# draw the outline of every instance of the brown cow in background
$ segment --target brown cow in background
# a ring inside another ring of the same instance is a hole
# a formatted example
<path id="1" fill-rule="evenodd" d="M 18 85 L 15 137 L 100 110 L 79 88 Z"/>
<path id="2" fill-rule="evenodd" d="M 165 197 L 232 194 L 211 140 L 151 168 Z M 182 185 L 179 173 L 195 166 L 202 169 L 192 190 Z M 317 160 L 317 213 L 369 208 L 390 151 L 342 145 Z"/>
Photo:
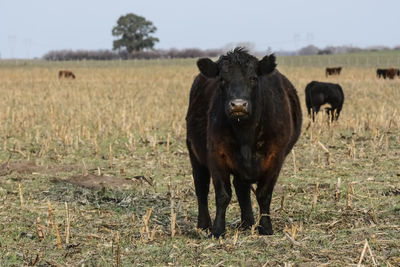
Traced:
<path id="1" fill-rule="evenodd" d="M 386 77 L 389 79 L 395 79 L 393 78 L 397 75 L 398 77 L 399 73 L 399 69 L 391 68 L 390 68 L 386 70 Z"/>
<path id="2" fill-rule="evenodd" d="M 58 79 L 63 78 L 74 79 L 76 78 L 73 72 L 68 70 L 60 70 L 59 73 L 58 77 L 60 78 Z"/>
<path id="3" fill-rule="evenodd" d="M 342 68 L 343 67 L 335 67 L 331 68 L 326 68 L 326 77 L 328 77 L 330 75 L 340 75 Z"/>

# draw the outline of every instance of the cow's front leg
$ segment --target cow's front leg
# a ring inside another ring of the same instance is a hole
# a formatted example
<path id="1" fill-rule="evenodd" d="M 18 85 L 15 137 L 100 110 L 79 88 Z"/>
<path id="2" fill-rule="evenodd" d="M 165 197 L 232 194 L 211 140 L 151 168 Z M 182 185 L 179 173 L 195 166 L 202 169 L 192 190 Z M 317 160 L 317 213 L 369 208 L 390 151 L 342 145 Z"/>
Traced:
<path id="1" fill-rule="evenodd" d="M 211 230 L 213 236 L 218 237 L 225 233 L 225 222 L 226 210 L 230 202 L 232 194 L 231 186 L 230 181 L 230 176 L 228 172 L 222 171 L 212 171 L 212 177 L 215 191 L 216 205 L 216 215 L 215 220 L 213 226 Z"/>
<path id="2" fill-rule="evenodd" d="M 247 228 L 251 227 L 254 223 L 254 218 L 251 203 L 250 190 L 251 186 L 249 183 L 243 182 L 243 181 L 240 177 L 236 176 L 235 177 L 233 181 L 233 182 L 238 200 L 240 206 L 241 212 L 241 225 L 243 228 Z"/>
<path id="3" fill-rule="evenodd" d="M 267 172 L 257 185 L 256 196 L 259 205 L 260 213 L 260 220 L 258 230 L 259 230 L 259 234 L 264 235 L 272 235 L 273 233 L 272 225 L 270 217 L 270 206 L 272 198 L 272 193 L 280 171 L 282 164 L 279 160 L 275 160 L 271 165 L 270 169 Z"/>
<path id="4" fill-rule="evenodd" d="M 197 227 L 203 229 L 209 229 L 211 226 L 211 219 L 209 214 L 208 203 L 208 197 L 210 181 L 210 173 L 208 168 L 200 163 L 193 152 L 192 146 L 190 142 L 191 141 L 187 141 L 187 145 L 193 172 L 194 183 L 195 187 L 195 192 L 197 197 L 198 205 L 198 222 Z"/>

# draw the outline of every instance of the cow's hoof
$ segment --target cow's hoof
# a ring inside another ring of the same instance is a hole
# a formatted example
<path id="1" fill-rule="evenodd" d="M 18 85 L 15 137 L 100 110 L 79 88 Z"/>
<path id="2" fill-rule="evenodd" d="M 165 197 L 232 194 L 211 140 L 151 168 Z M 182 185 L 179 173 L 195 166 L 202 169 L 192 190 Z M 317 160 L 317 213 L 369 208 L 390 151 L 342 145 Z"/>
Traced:
<path id="1" fill-rule="evenodd" d="M 211 221 L 209 222 L 198 222 L 197 228 L 204 230 L 210 229 L 211 227 Z"/>
<path id="2" fill-rule="evenodd" d="M 224 237 L 225 235 L 225 229 L 213 229 L 212 228 L 211 233 L 209 237 L 211 238 L 213 237 L 215 238 Z"/>
<path id="3" fill-rule="evenodd" d="M 242 221 L 239 226 L 240 229 L 250 229 L 254 224 L 254 219 L 253 221 L 249 221 L 245 220 L 247 221 Z"/>
<path id="4" fill-rule="evenodd" d="M 204 230 L 210 229 L 211 227 L 211 219 L 210 217 L 206 218 L 198 217 L 198 221 L 197 228 Z"/>
<path id="5" fill-rule="evenodd" d="M 273 232 L 272 227 L 266 228 L 267 227 L 258 226 L 258 230 L 260 235 L 273 235 Z"/>

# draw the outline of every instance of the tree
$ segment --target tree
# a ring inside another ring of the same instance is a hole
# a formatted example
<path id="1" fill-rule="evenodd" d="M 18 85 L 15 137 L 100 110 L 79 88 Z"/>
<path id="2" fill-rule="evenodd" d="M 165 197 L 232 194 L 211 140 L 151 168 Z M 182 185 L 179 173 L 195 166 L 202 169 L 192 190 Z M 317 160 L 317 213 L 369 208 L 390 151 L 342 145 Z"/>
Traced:
<path id="1" fill-rule="evenodd" d="M 126 48 L 129 53 L 136 51 L 141 51 L 147 48 L 151 49 L 154 47 L 155 43 L 159 41 L 159 39 L 150 35 L 150 34 L 154 33 L 157 29 L 152 22 L 147 20 L 143 17 L 136 15 L 130 12 L 128 15 L 122 16 L 118 19 L 117 24 L 112 30 L 112 35 L 120 38 L 113 41 L 113 48 L 114 50 L 122 48 Z"/>

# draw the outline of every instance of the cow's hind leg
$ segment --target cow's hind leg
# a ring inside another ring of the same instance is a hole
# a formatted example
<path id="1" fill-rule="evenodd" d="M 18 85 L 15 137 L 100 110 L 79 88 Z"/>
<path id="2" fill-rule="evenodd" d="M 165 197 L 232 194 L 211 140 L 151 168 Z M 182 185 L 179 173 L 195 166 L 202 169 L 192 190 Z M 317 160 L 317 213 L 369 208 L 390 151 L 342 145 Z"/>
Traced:
<path id="1" fill-rule="evenodd" d="M 338 106 L 335 111 L 335 120 L 339 120 L 337 119 L 339 118 L 342 107 L 343 106 L 339 105 Z"/>
<path id="2" fill-rule="evenodd" d="M 248 183 L 244 182 L 239 178 L 235 176 L 233 182 L 240 207 L 241 211 L 241 227 L 246 228 L 247 228 L 251 227 L 254 223 L 254 217 L 251 204 L 251 200 L 250 193 L 251 185 Z"/>
<path id="3" fill-rule="evenodd" d="M 334 111 L 333 113 L 334 109 L 332 108 L 325 108 L 326 114 L 327 114 L 330 121 L 333 121 L 334 117 L 333 117 L 334 115 Z"/>
<path id="4" fill-rule="evenodd" d="M 311 115 L 313 123 L 315 121 L 315 117 L 317 113 L 318 112 L 314 110 L 316 109 L 312 108 L 312 115 Z"/>
<path id="5" fill-rule="evenodd" d="M 307 107 L 308 115 L 309 117 L 313 116 L 310 114 L 312 114 L 312 110 L 311 107 Z"/>
<path id="6" fill-rule="evenodd" d="M 337 108 L 332 108 L 330 111 L 330 118 L 332 123 L 334 120 L 338 120 L 336 119 L 337 117 Z"/>
<path id="7" fill-rule="evenodd" d="M 197 227 L 203 229 L 207 229 L 211 227 L 211 220 L 208 207 L 208 197 L 210 181 L 210 173 L 207 167 L 200 164 L 189 147 L 189 152 L 191 164 L 192 166 L 195 190 L 198 202 L 198 222 Z"/>
<path id="8" fill-rule="evenodd" d="M 315 117 L 316 115 L 320 110 L 320 106 L 313 106 L 312 109 L 312 118 L 313 122 L 315 121 Z"/>

